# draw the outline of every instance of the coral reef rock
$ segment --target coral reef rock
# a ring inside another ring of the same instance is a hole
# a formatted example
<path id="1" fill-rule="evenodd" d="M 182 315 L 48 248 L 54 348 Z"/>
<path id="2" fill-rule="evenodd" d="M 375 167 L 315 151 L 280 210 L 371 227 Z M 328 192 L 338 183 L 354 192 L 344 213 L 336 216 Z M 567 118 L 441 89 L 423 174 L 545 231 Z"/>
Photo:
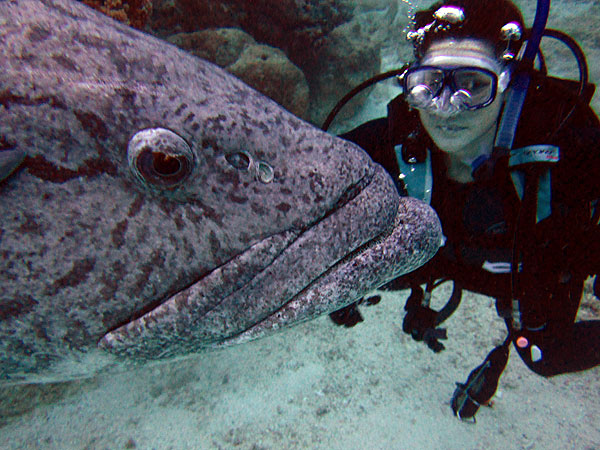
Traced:
<path id="1" fill-rule="evenodd" d="M 189 33 L 181 33 L 168 37 L 168 41 L 196 55 L 214 63 L 222 67 L 256 89 L 272 99 L 297 116 L 305 118 L 309 102 L 309 88 L 303 72 L 289 60 L 283 51 L 266 45 L 260 45 L 248 34 L 241 30 L 233 28 L 222 28 L 220 29 L 210 29 Z"/>
<path id="2" fill-rule="evenodd" d="M 371 40 L 362 33 L 363 28 L 356 20 L 339 26 L 328 35 L 325 45 L 319 47 L 316 59 L 309 65 L 304 66 L 305 71 L 311 92 L 309 111 L 308 115 L 311 122 L 320 125 L 333 107 L 346 93 L 359 84 L 379 72 L 381 64 L 379 44 Z M 341 111 L 341 117 L 345 117 L 354 112 L 363 102 L 371 90 L 367 89 Z"/>
<path id="3" fill-rule="evenodd" d="M 250 45 L 255 45 L 256 41 L 248 33 L 236 28 L 221 28 L 217 29 L 209 29 L 187 33 L 179 33 L 168 37 L 167 40 L 180 48 L 188 51 L 197 56 L 223 67 L 229 66 L 237 61 L 244 49 Z"/>
<path id="4" fill-rule="evenodd" d="M 152 0 L 82 0 L 83 3 L 111 17 L 133 27 L 141 30 L 145 28 L 147 22 L 152 13 L 153 5 Z"/>
<path id="5" fill-rule="evenodd" d="M 353 10 L 348 3 L 338 0 L 258 0 L 250 2 L 243 0 L 155 0 L 153 17 L 151 28 L 155 33 L 165 35 L 181 32 L 190 32 L 204 29 L 229 27 L 240 28 L 252 35 L 257 41 L 282 49 L 295 64 L 306 58 L 307 53 L 318 46 L 319 42 L 337 26 L 351 20 Z"/>
<path id="6" fill-rule="evenodd" d="M 382 66 L 382 51 L 387 54 L 398 43 L 398 11 L 404 8 L 397 0 L 258 0 L 251 2 L 243 0 L 83 0 L 109 15 L 163 38 L 167 38 L 173 43 L 230 71 L 289 110 L 319 126 L 331 109 L 349 90 L 378 72 Z M 341 111 L 341 117 L 352 116 L 364 102 L 370 90 L 366 90 Z M 262 46 L 247 50 L 258 43 Z M 255 61 L 249 61 L 252 56 L 258 57 Z M 151 16 L 147 24 L 146 19 L 151 11 Z"/>
<path id="7" fill-rule="evenodd" d="M 265 45 L 254 45 L 246 48 L 236 62 L 225 68 L 248 84 L 274 100 L 291 112 L 299 117 L 305 117 L 309 101 L 309 88 L 303 72 L 289 60 L 281 50 Z"/>
<path id="8" fill-rule="evenodd" d="M 211 28 L 239 28 L 251 35 L 255 41 L 282 50 L 290 61 L 303 72 L 310 88 L 310 108 L 307 114 L 299 115 L 318 125 L 343 94 L 380 68 L 379 47 L 372 43 L 366 29 L 352 19 L 356 8 L 352 2 L 341 0 L 260 0 L 253 2 L 238 0 L 218 0 L 207 2 L 203 0 L 155 0 L 152 23 L 149 28 L 160 37 L 179 32 L 194 32 Z M 282 75 L 281 81 L 270 87 L 268 79 L 258 75 L 257 64 L 251 64 L 244 56 L 244 64 L 252 74 L 246 77 L 239 71 L 242 61 L 236 65 L 236 75 L 278 101 L 273 91 L 278 91 L 288 99 L 283 106 L 295 113 L 305 109 L 300 93 L 304 89 L 298 88 L 287 94 L 278 87 L 290 82 L 282 80 L 295 80 L 299 78 L 292 66 L 283 63 L 283 57 L 274 53 L 265 60 L 260 50 L 247 53 L 260 56 L 258 64 L 269 64 L 269 68 L 262 69 L 265 76 L 277 67 L 276 72 Z M 215 57 L 221 50 L 216 49 L 212 56 L 197 54 L 215 62 Z M 235 40 L 231 40 L 229 45 L 237 45 Z M 215 47 L 218 38 L 213 36 Z M 350 43 L 357 48 L 349 48 Z M 238 51 L 237 46 L 232 52 Z"/>

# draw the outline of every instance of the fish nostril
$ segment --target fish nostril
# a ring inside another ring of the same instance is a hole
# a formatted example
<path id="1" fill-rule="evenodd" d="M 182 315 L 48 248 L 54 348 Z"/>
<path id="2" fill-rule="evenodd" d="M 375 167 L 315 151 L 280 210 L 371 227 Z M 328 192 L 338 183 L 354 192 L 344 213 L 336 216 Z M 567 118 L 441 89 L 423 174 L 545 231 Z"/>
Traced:
<path id="1" fill-rule="evenodd" d="M 251 154 L 245 151 L 236 152 L 225 155 L 225 158 L 232 167 L 245 172 L 249 172 L 254 175 L 255 179 L 265 184 L 272 182 L 274 178 L 274 169 L 270 164 L 264 161 L 254 161 Z"/>
<path id="2" fill-rule="evenodd" d="M 252 164 L 252 158 L 248 152 L 244 151 L 232 153 L 226 155 L 225 157 L 229 164 L 233 167 L 239 170 L 248 171 Z"/>
<path id="3" fill-rule="evenodd" d="M 274 171 L 272 167 L 267 163 L 263 161 L 259 161 L 257 165 L 256 171 L 256 175 L 259 181 L 266 184 L 271 182 L 274 177 Z"/>

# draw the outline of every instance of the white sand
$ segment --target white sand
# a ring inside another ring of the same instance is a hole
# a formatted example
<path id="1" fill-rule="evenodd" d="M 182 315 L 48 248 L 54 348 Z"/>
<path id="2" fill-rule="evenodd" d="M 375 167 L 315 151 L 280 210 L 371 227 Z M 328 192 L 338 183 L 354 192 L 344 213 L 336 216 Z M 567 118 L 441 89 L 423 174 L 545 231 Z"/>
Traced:
<path id="1" fill-rule="evenodd" d="M 100 379 L 51 405 L 44 405 L 17 417 L 9 418 L 0 431 L 1 449 L 120 449 L 127 448 L 150 449 L 431 449 L 572 449 L 600 448 L 600 433 L 595 416 L 600 406 L 600 368 L 545 380 L 528 371 L 514 350 L 500 385 L 501 398 L 496 398 L 494 408 L 481 408 L 476 426 L 460 422 L 453 416 L 448 403 L 456 381 L 462 381 L 504 335 L 501 321 L 495 317 L 493 302 L 489 298 L 467 294 L 459 310 L 447 322 L 449 338 L 446 351 L 436 355 L 401 332 L 401 312 L 407 292 L 385 293 L 381 304 L 362 308 L 366 321 L 351 329 L 336 327 L 325 317 L 265 339 L 172 364 Z M 591 318 L 591 307 L 582 308 Z"/>

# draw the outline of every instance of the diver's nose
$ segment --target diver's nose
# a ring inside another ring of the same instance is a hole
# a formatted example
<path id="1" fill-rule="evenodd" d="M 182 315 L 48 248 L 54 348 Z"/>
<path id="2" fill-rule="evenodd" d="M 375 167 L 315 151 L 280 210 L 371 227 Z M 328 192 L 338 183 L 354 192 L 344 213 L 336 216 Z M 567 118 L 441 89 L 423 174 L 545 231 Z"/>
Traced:
<path id="1" fill-rule="evenodd" d="M 431 113 L 440 117 L 445 118 L 453 116 L 458 114 L 462 109 L 451 101 L 453 92 L 452 93 L 451 89 L 447 86 L 442 89 L 442 91 L 439 96 L 432 100 L 432 107 L 430 110 Z"/>

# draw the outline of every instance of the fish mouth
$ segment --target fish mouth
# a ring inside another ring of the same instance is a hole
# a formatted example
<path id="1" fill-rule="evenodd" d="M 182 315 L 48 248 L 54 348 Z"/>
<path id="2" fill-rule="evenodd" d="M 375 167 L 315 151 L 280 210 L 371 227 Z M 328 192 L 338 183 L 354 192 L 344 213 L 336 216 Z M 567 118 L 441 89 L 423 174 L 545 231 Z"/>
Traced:
<path id="1" fill-rule="evenodd" d="M 416 200 L 399 197 L 388 175 L 378 165 L 373 176 L 349 187 L 335 207 L 310 226 L 300 230 L 289 230 L 267 237 L 203 277 L 192 285 L 168 298 L 158 306 L 140 317 L 109 332 L 99 342 L 99 347 L 111 353 L 135 359 L 159 359 L 198 352 L 200 349 L 242 342 L 262 336 L 283 327 L 302 322 L 343 307 L 393 278 L 416 268 L 433 256 L 441 241 L 441 228 L 436 215 L 430 207 Z"/>
<path id="2" fill-rule="evenodd" d="M 269 334 L 281 328 L 313 319 L 321 315 L 335 311 L 360 298 L 369 292 L 395 278 L 419 267 L 427 262 L 436 252 L 442 241 L 441 227 L 438 217 L 428 205 L 414 198 L 403 197 L 400 201 L 392 229 L 382 233 L 378 236 L 342 258 L 276 311 L 259 322 L 235 336 L 226 339 L 217 346 L 223 346 L 243 343 Z"/>

